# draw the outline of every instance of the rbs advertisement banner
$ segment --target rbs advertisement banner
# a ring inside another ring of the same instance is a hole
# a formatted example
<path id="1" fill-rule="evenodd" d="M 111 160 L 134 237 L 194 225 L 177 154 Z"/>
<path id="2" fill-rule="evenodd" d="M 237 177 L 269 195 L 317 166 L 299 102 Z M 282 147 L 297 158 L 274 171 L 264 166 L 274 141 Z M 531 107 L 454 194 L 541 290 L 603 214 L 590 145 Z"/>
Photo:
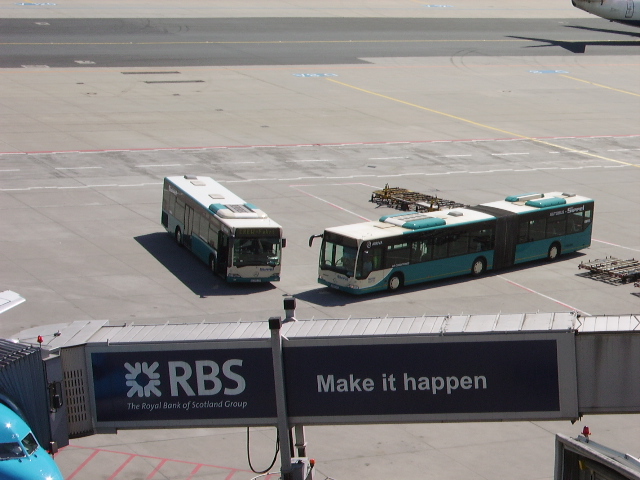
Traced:
<path id="1" fill-rule="evenodd" d="M 271 350 L 267 348 L 252 348 L 248 349 L 230 349 L 99 352 L 90 354 L 92 369 L 97 423 L 109 422 L 143 424 L 150 421 L 182 421 L 192 426 L 194 420 L 218 420 L 224 425 L 237 424 L 227 420 L 248 419 L 245 423 L 252 424 L 252 419 L 276 417 L 275 399 Z"/>
<path id="2" fill-rule="evenodd" d="M 577 388 L 573 334 L 542 335 L 535 338 L 516 338 L 506 335 L 489 340 L 483 335 L 461 339 L 437 337 L 382 343 L 382 339 L 292 339 L 283 341 L 283 364 L 288 415 L 292 422 L 307 425 L 353 423 L 558 419 L 577 418 Z M 177 349 L 168 343 L 166 350 L 155 350 L 133 345 L 93 350 L 89 355 L 93 378 L 96 419 L 98 427 L 129 428 L 163 426 L 229 426 L 274 425 L 277 417 L 272 352 L 266 347 L 243 348 Z"/>

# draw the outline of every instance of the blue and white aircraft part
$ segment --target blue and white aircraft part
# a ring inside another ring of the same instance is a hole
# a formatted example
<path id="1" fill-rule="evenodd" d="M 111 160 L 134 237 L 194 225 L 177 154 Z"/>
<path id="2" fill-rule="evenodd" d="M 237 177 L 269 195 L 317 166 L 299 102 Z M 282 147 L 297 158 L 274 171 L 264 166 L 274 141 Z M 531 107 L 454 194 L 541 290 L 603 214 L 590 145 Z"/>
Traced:
<path id="1" fill-rule="evenodd" d="M 50 454 L 40 446 L 28 425 L 18 414 L 4 404 L 0 403 L 0 479 L 5 480 L 64 480 L 58 467 Z"/>

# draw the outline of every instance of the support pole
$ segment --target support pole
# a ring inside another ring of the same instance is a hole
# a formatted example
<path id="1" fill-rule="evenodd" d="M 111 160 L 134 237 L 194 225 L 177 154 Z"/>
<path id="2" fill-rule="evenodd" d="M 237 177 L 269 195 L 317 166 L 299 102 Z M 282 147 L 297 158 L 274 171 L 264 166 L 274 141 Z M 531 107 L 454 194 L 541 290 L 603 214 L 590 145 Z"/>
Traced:
<path id="1" fill-rule="evenodd" d="M 297 450 L 296 455 L 299 457 L 306 457 L 306 446 L 307 446 L 305 437 L 304 426 L 302 425 L 294 425 L 295 437 L 295 449 Z"/>
<path id="2" fill-rule="evenodd" d="M 286 406 L 286 397 L 284 377 L 282 349 L 282 338 L 281 333 L 282 319 L 279 317 L 271 317 L 269 320 L 269 327 L 271 334 L 271 340 L 276 399 L 277 419 L 277 427 L 280 445 L 281 469 L 281 476 L 282 480 L 290 480 L 292 476 L 292 464 L 290 431 Z"/>

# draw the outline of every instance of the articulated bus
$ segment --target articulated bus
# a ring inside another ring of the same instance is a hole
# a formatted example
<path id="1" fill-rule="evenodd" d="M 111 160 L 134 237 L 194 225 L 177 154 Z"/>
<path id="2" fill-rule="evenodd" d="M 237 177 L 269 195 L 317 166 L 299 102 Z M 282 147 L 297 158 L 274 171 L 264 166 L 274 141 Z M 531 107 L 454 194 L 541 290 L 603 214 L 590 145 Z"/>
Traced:
<path id="1" fill-rule="evenodd" d="M 504 201 L 499 201 L 467 207 L 426 213 L 407 212 L 385 216 L 376 221 L 329 228 L 322 234 L 313 236 L 308 240 L 311 247 L 314 238 L 322 237 L 318 282 L 336 289 L 356 294 L 384 290 L 394 291 L 402 286 L 467 274 L 477 276 L 488 270 L 493 270 L 544 258 L 555 260 L 559 255 L 590 247 L 594 201 L 588 198 L 568 193 L 552 192 L 543 194 L 535 193 L 507 197 Z"/>
<path id="2" fill-rule="evenodd" d="M 161 223 L 169 233 L 173 235 L 178 244 L 187 248 L 210 267 L 213 272 L 229 282 L 271 282 L 280 280 L 282 249 L 285 245 L 281 226 L 252 204 L 246 202 L 211 178 L 188 175 L 183 176 L 168 177 L 164 179 Z"/>

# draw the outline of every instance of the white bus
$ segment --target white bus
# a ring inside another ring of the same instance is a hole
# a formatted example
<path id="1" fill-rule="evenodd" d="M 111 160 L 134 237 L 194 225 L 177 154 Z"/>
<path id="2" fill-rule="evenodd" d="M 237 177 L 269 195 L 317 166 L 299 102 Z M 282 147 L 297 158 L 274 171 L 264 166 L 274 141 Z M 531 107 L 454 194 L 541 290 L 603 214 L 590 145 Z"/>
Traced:
<path id="1" fill-rule="evenodd" d="M 282 235 L 282 227 L 255 206 L 246 202 L 211 178 L 189 175 L 164 178 L 163 190 L 162 216 L 161 223 L 169 233 L 173 235 L 178 244 L 187 248 L 210 267 L 212 271 L 229 282 L 270 282 L 280 280 L 282 248 L 286 245 Z"/>

